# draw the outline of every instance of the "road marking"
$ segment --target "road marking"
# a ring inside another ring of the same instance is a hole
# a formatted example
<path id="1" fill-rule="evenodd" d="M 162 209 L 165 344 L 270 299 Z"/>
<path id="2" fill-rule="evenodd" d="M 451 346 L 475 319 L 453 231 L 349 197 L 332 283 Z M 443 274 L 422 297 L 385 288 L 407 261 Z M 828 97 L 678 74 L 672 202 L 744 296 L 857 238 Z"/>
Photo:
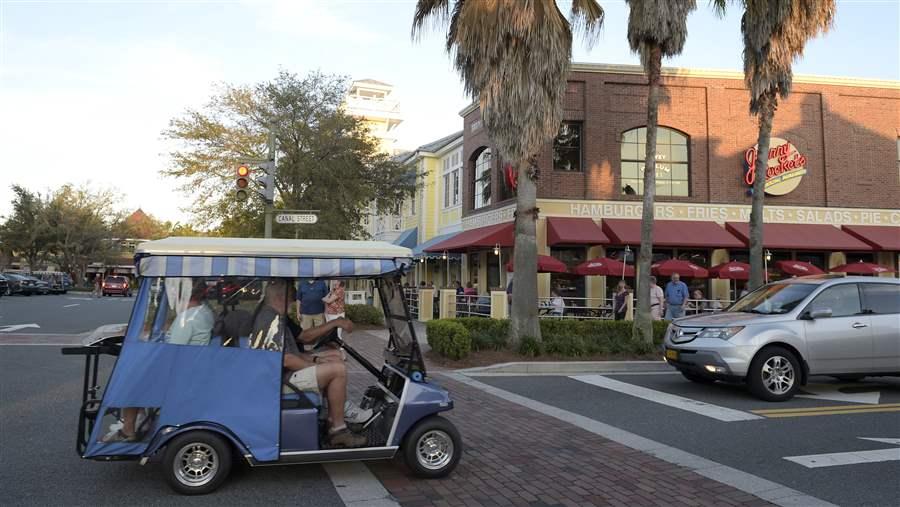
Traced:
<path id="1" fill-rule="evenodd" d="M 810 455 L 785 457 L 783 458 L 809 468 L 818 468 L 865 463 L 871 463 L 893 461 L 900 461 L 900 447 L 892 447 L 884 449 Z M 900 445 L 900 438 L 875 438 L 857 437 L 861 439 L 891 444 L 896 446 Z"/>
<path id="2" fill-rule="evenodd" d="M 0 327 L 0 332 L 8 333 L 22 329 L 31 328 L 40 328 L 39 324 L 32 323 L 30 324 L 11 325 Z"/>
<path id="3" fill-rule="evenodd" d="M 831 503 L 763 478 L 681 450 L 575 413 L 488 385 L 458 373 L 446 372 L 436 373 L 448 377 L 492 395 L 570 424 L 625 446 L 656 457 L 662 460 L 688 469 L 700 475 L 781 506 L 798 506 L 837 507 Z"/>
<path id="4" fill-rule="evenodd" d="M 78 306 L 80 305 L 80 303 L 76 303 L 74 304 L 64 305 L 63 308 L 66 308 Z"/>
<path id="5" fill-rule="evenodd" d="M 580 375 L 568 377 L 575 380 L 657 403 L 712 418 L 720 421 L 729 422 L 763 419 L 763 417 L 747 412 L 714 405 L 683 397 L 608 378 L 601 375 Z"/>
<path id="6" fill-rule="evenodd" d="M 855 387 L 853 388 L 865 387 L 865 384 L 846 385 L 842 384 L 837 385 L 833 384 L 808 384 L 800 389 L 809 394 L 799 394 L 795 396 L 799 397 L 813 399 L 826 399 L 834 401 L 839 401 L 851 403 L 878 404 L 880 399 L 880 390 L 876 387 L 874 392 L 845 393 L 839 390 L 843 387 Z"/>
<path id="7" fill-rule="evenodd" d="M 770 418 L 800 417 L 849 414 L 866 413 L 896 412 L 900 412 L 900 403 L 895 404 L 863 405 L 854 406 L 850 405 L 805 408 L 795 409 L 786 409 L 754 410 L 750 412 Z"/>
<path id="8" fill-rule="evenodd" d="M 346 462 L 344 463 L 330 463 L 322 465 L 335 487 L 336 491 L 346 507 L 399 507 L 399 505 L 376 477 L 371 472 L 363 462 Z"/>
<path id="9" fill-rule="evenodd" d="M 72 300 L 88 301 L 92 301 L 98 298 L 94 298 L 74 297 L 67 297 L 67 299 Z"/>

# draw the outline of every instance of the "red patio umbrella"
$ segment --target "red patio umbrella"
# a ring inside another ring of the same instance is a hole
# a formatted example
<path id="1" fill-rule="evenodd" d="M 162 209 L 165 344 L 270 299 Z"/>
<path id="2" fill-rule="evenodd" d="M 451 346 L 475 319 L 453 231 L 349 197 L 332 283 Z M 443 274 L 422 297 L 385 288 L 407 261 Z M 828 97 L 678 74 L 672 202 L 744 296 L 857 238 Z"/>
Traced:
<path id="1" fill-rule="evenodd" d="M 746 263 L 736 261 L 732 261 L 717 265 L 709 269 L 710 276 L 714 278 L 734 280 L 741 280 L 745 281 L 749 280 L 750 272 L 750 265 Z"/>
<path id="2" fill-rule="evenodd" d="M 708 270 L 688 261 L 675 259 L 671 259 L 657 263 L 651 265 L 651 273 L 658 276 L 671 276 L 674 274 L 678 274 L 683 277 L 696 278 L 707 278 L 709 274 Z"/>
<path id="3" fill-rule="evenodd" d="M 574 269 L 575 275 L 588 276 L 618 276 L 635 277 L 635 272 L 634 267 L 623 263 L 622 262 L 611 258 L 600 257 L 583 262 Z"/>
<path id="4" fill-rule="evenodd" d="M 788 275 L 801 276 L 824 274 L 824 271 L 814 265 L 807 262 L 786 260 L 775 261 L 775 265 L 778 270 Z"/>
<path id="5" fill-rule="evenodd" d="M 557 259 L 547 255 L 538 255 L 538 267 L 537 271 L 540 273 L 564 273 L 568 271 L 567 265 Z M 509 261 L 506 265 L 507 272 L 513 272 L 514 270 L 512 261 Z"/>
<path id="6" fill-rule="evenodd" d="M 831 272 L 842 272 L 850 274 L 863 275 L 875 275 L 883 273 L 890 273 L 895 271 L 893 269 L 877 264 L 864 262 L 860 262 L 844 264 L 828 270 Z"/>

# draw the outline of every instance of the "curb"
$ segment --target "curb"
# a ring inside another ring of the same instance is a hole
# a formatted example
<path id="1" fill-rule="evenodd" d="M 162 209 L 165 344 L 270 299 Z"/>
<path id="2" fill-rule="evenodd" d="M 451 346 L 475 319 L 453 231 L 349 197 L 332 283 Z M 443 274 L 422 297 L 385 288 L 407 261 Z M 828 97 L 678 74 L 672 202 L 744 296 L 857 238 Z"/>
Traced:
<path id="1" fill-rule="evenodd" d="M 456 373 L 468 376 L 491 375 L 565 375 L 589 373 L 675 373 L 674 369 L 663 361 L 564 361 L 556 362 L 545 361 L 541 362 L 516 362 L 502 363 L 483 367 L 479 367 L 456 370 Z"/>

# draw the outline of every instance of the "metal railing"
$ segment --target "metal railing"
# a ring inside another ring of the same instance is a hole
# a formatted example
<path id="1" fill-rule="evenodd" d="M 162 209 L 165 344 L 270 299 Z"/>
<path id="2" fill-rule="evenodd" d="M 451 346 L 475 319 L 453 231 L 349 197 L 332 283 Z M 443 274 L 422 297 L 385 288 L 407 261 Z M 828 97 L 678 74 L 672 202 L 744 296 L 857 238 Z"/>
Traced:
<path id="1" fill-rule="evenodd" d="M 457 294 L 455 299 L 456 303 L 456 316 L 461 317 L 477 316 L 478 317 L 491 317 L 491 297 L 488 295 L 474 295 Z"/>
<path id="2" fill-rule="evenodd" d="M 584 320 L 611 320 L 614 318 L 613 307 L 613 300 L 610 298 L 587 298 L 563 297 L 564 306 L 553 305 L 553 298 L 546 298 L 539 298 L 538 302 L 539 312 L 539 318 L 573 319 Z"/>
<path id="3" fill-rule="evenodd" d="M 702 313 L 714 313 L 719 312 L 730 306 L 734 302 L 726 299 L 689 299 L 685 305 L 685 315 L 694 315 Z"/>
<path id="4" fill-rule="evenodd" d="M 405 288 L 404 293 L 411 316 L 414 320 L 419 318 L 419 293 L 418 289 L 414 288 Z"/>

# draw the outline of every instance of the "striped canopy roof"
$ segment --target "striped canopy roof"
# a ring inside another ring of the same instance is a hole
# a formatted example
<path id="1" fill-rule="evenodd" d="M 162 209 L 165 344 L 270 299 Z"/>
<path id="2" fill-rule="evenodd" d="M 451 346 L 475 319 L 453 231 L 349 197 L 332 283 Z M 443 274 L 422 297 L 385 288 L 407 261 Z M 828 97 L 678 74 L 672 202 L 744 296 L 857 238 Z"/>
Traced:
<path id="1" fill-rule="evenodd" d="M 135 251 L 139 276 L 230 276 L 323 278 L 381 276 L 403 269 L 411 263 L 410 249 L 382 242 L 224 238 L 168 238 L 163 240 L 141 243 Z"/>

